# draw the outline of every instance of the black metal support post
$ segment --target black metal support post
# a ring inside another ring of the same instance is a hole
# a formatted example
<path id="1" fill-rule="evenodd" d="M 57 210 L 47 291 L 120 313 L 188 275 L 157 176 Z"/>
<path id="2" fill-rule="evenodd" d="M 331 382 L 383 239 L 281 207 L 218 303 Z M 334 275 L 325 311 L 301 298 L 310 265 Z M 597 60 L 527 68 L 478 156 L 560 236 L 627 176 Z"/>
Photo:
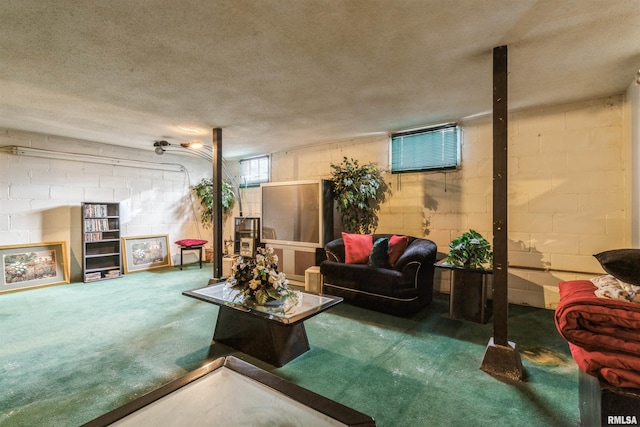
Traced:
<path id="1" fill-rule="evenodd" d="M 213 209 L 212 213 L 213 221 L 213 277 L 210 281 L 210 283 L 219 281 L 222 275 L 223 230 L 222 197 L 222 130 L 214 127 L 212 139 L 212 168 L 213 172 L 212 176 L 213 186 Z"/>
<path id="2" fill-rule="evenodd" d="M 493 309 L 494 335 L 490 340 L 481 366 L 482 370 L 493 375 L 515 380 L 522 380 L 524 375 L 521 360 L 515 344 L 508 341 L 508 263 L 507 202 L 508 192 L 507 179 L 508 115 L 507 92 L 507 46 L 500 46 L 493 49 Z"/>

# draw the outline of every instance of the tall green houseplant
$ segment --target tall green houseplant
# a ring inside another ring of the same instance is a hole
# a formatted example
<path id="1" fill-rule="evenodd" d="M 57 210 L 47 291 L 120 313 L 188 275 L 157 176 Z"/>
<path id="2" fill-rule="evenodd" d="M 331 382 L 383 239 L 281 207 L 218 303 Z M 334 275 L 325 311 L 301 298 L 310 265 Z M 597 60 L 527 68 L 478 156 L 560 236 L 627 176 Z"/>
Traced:
<path id="1" fill-rule="evenodd" d="M 342 163 L 337 165 L 331 163 L 333 194 L 338 212 L 341 213 L 343 228 L 345 232 L 365 234 L 374 232 L 378 225 L 378 214 L 381 204 L 386 201 L 387 194 L 390 194 L 390 188 L 384 180 L 380 171 L 372 164 L 360 165 L 357 160 L 344 158 Z"/>
<path id="2" fill-rule="evenodd" d="M 201 222 L 204 227 L 208 228 L 212 225 L 213 215 L 213 180 L 210 178 L 203 178 L 197 185 L 193 186 L 193 189 L 200 200 L 202 208 L 201 217 Z M 236 196 L 231 183 L 226 180 L 222 180 L 222 200 L 223 216 L 226 218 L 232 211 L 235 204 Z"/>

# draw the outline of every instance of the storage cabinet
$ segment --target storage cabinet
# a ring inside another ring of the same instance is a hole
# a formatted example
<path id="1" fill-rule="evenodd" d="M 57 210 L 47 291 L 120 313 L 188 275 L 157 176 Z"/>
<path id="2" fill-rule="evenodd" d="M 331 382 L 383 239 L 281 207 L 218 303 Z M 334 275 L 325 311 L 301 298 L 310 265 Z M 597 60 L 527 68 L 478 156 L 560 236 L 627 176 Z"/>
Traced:
<path id="1" fill-rule="evenodd" d="M 122 277 L 120 229 L 120 210 L 119 203 L 87 203 L 82 203 L 83 251 L 83 278 L 85 282 Z"/>
<path id="2" fill-rule="evenodd" d="M 254 258 L 256 255 L 256 251 L 260 244 L 260 218 L 254 217 L 236 217 L 234 220 L 234 253 L 246 257 Z"/>

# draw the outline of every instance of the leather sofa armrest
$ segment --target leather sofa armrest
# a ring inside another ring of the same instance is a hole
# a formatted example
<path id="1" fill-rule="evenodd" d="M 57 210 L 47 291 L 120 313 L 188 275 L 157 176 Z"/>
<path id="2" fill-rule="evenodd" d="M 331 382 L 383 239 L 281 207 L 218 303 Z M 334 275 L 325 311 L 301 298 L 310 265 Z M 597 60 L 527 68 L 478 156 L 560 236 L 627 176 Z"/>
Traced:
<path id="1" fill-rule="evenodd" d="M 433 265 L 436 261 L 437 247 L 435 243 L 429 240 L 416 238 L 410 243 L 405 251 L 398 259 L 394 267 L 398 271 L 402 271 L 409 264 L 413 262 L 426 263 Z"/>
<path id="2" fill-rule="evenodd" d="M 327 243 L 324 248 L 328 260 L 341 263 L 345 263 L 345 251 L 343 239 L 340 238 Z"/>
<path id="3" fill-rule="evenodd" d="M 436 262 L 437 250 L 437 245 L 430 240 L 418 238 L 411 242 L 405 251 L 398 260 L 395 265 L 395 269 L 400 272 L 406 277 L 411 278 L 415 288 L 419 291 L 424 301 L 431 301 L 433 290 L 434 263 Z"/>

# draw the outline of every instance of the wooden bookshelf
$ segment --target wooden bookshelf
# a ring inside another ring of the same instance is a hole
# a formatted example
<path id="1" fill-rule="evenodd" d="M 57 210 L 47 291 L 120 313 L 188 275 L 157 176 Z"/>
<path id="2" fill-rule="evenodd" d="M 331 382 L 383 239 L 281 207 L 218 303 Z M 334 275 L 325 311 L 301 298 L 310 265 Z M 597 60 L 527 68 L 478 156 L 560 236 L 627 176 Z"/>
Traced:
<path id="1" fill-rule="evenodd" d="M 122 273 L 120 230 L 120 208 L 119 203 L 106 203 L 84 202 L 81 207 L 82 211 L 83 243 L 83 282 L 89 282 L 121 277 Z"/>

